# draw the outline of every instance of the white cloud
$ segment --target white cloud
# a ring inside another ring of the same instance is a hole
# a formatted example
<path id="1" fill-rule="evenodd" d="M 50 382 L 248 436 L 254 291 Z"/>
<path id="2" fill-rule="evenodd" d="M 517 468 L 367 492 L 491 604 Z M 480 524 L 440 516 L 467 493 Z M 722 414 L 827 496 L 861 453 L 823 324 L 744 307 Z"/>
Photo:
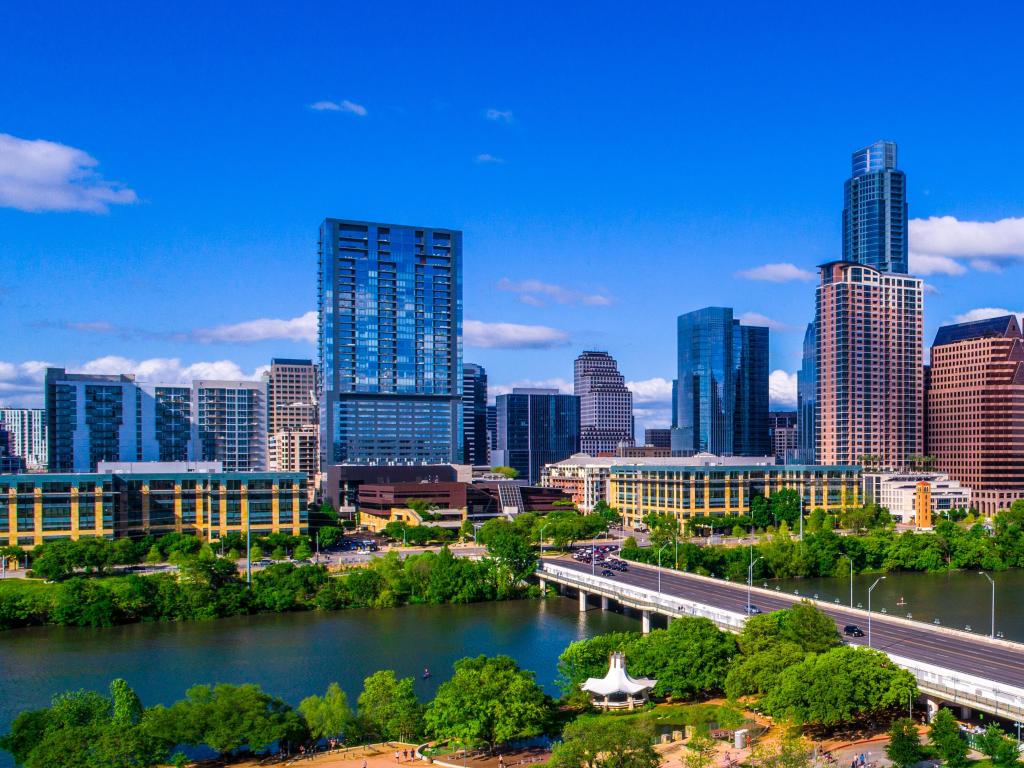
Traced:
<path id="1" fill-rule="evenodd" d="M 483 164 L 499 164 L 504 163 L 504 159 L 489 153 L 480 153 L 474 158 L 476 163 Z"/>
<path id="2" fill-rule="evenodd" d="M 796 281 L 811 281 L 815 279 L 814 273 L 802 269 L 791 263 L 772 263 L 737 272 L 737 276 L 744 279 L 777 283 L 782 283 Z"/>
<path id="3" fill-rule="evenodd" d="M 952 323 L 964 323 L 971 322 L 1014 314 L 1019 318 L 1024 319 L 1024 311 L 1014 311 L 1003 308 L 984 307 L 972 309 L 953 318 Z"/>
<path id="4" fill-rule="evenodd" d="M 638 443 L 642 443 L 644 435 L 644 430 L 650 428 L 666 428 L 671 427 L 671 408 L 634 408 L 633 413 L 638 441 Z"/>
<path id="5" fill-rule="evenodd" d="M 671 380 L 660 377 L 656 377 L 647 380 L 627 381 L 626 386 L 632 391 L 634 403 L 665 403 L 671 401 L 672 387 Z"/>
<path id="6" fill-rule="evenodd" d="M 569 335 L 565 331 L 541 325 L 529 325 L 509 323 L 494 323 L 466 319 L 463 324 L 464 342 L 467 347 L 510 349 L 530 349 L 549 348 L 563 345 L 569 342 Z"/>
<path id="7" fill-rule="evenodd" d="M 540 380 L 530 379 L 520 379 L 505 384 L 489 385 L 488 390 L 488 397 L 492 403 L 497 396 L 512 393 L 514 388 L 554 389 L 565 394 L 573 394 L 573 383 L 561 377 L 554 377 Z"/>
<path id="8" fill-rule="evenodd" d="M 43 407 L 43 384 L 45 376 L 45 369 L 51 364 L 40 361 L 29 361 L 21 363 L 13 363 L 0 361 L 0 405 L 12 407 Z"/>
<path id="9" fill-rule="evenodd" d="M 910 266 L 912 272 L 919 274 L 933 274 L 937 272 L 953 275 L 963 274 L 968 270 L 957 260 L 966 259 L 972 268 L 982 271 L 998 271 L 998 260 L 1024 260 L 1024 217 L 1010 217 L 990 222 L 976 221 L 962 221 L 953 216 L 937 216 L 924 219 L 914 219 L 909 222 Z"/>
<path id="10" fill-rule="evenodd" d="M 766 327 L 774 331 L 781 332 L 788 332 L 796 329 L 792 326 L 787 324 L 773 319 L 762 314 L 754 312 L 746 312 L 738 317 L 742 324 L 747 325 Z"/>
<path id="11" fill-rule="evenodd" d="M 195 379 L 231 379 L 256 380 L 267 366 L 261 366 L 250 372 L 246 372 L 237 364 L 231 360 L 201 361 L 184 366 L 179 358 L 152 358 L 140 360 L 114 355 L 109 355 L 89 361 L 78 367 L 69 366 L 69 371 L 93 374 L 134 374 L 139 381 L 182 385 L 189 384 Z"/>
<path id="12" fill-rule="evenodd" d="M 781 406 L 792 409 L 796 408 L 797 402 L 797 374 L 778 369 L 771 372 L 769 379 L 769 401 L 772 406 Z"/>
<path id="13" fill-rule="evenodd" d="M 488 120 L 509 123 L 513 121 L 513 114 L 511 110 L 500 110 L 493 108 L 486 109 L 485 115 Z"/>
<path id="14" fill-rule="evenodd" d="M 99 162 L 83 150 L 46 140 L 28 140 L 0 133 L 0 207 L 8 207 L 30 212 L 53 211 L 81 211 L 106 214 L 110 205 L 136 203 L 138 198 L 134 191 L 116 182 L 106 181 L 95 169 Z"/>
<path id="15" fill-rule="evenodd" d="M 521 302 L 536 307 L 544 307 L 547 299 L 563 305 L 580 305 L 597 307 L 609 306 L 614 303 L 614 299 L 604 293 L 586 293 L 555 284 L 543 282 L 534 278 L 516 282 L 504 277 L 498 281 L 496 286 L 499 290 L 518 294 Z"/>
<path id="16" fill-rule="evenodd" d="M 358 116 L 363 117 L 367 115 L 367 110 L 364 106 L 348 100 L 343 100 L 339 102 L 326 101 L 317 101 L 310 105 L 310 109 L 317 111 L 323 111 L 344 112 L 354 114 Z"/>
<path id="17" fill-rule="evenodd" d="M 300 316 L 289 319 L 281 319 L 263 318 L 194 331 L 193 336 L 198 340 L 204 342 L 248 343 L 269 340 L 286 340 L 312 343 L 316 341 L 318 322 L 316 311 L 310 311 Z"/>

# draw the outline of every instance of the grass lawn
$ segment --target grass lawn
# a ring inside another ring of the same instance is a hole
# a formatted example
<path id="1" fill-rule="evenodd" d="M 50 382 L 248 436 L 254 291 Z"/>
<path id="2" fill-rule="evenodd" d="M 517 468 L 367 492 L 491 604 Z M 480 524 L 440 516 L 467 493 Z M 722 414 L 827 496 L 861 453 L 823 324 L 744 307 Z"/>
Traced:
<path id="1" fill-rule="evenodd" d="M 19 594 L 38 594 L 56 588 L 57 584 L 48 584 L 39 579 L 9 578 L 11 579 L 0 579 L 0 590 L 8 594 L 18 595 Z"/>
<path id="2" fill-rule="evenodd" d="M 742 712 L 728 705 L 709 703 L 690 704 L 678 703 L 676 704 L 661 704 L 636 712 L 613 712 L 590 715 L 588 717 L 613 717 L 648 721 L 656 726 L 680 728 L 689 725 L 703 730 L 712 727 L 731 729 L 741 727 L 746 720 Z"/>

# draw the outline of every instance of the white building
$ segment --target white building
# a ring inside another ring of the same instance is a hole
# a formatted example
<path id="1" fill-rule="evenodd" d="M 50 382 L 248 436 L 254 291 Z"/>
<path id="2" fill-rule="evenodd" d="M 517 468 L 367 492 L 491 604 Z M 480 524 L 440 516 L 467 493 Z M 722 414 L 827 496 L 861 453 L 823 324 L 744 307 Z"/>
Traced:
<path id="1" fill-rule="evenodd" d="M 194 380 L 192 388 L 192 425 L 196 459 L 200 461 L 221 461 L 226 472 L 247 471 L 266 471 L 268 466 L 267 406 L 266 387 L 262 382 L 239 380 L 228 381 L 214 380 Z"/>
<path id="2" fill-rule="evenodd" d="M 45 470 L 47 465 L 46 421 L 44 409 L 16 408 L 0 408 L 0 422 L 11 437 L 11 447 L 13 455 L 23 458 L 29 471 Z"/>
<path id="3" fill-rule="evenodd" d="M 862 477 L 863 496 L 866 503 L 872 503 L 887 508 L 896 522 L 904 524 L 916 524 L 920 527 L 930 527 L 930 523 L 923 525 L 918 522 L 918 510 L 916 501 L 921 485 L 927 485 L 928 491 L 925 497 L 930 499 L 929 508 L 931 518 L 941 518 L 945 512 L 955 509 L 969 509 L 971 490 L 943 473 L 865 473 Z"/>

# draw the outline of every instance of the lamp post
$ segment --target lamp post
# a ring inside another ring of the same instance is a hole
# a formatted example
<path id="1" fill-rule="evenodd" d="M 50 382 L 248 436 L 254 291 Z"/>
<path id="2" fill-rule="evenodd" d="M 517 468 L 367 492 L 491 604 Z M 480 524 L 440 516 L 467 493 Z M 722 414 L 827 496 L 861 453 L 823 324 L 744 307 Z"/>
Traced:
<path id="1" fill-rule="evenodd" d="M 867 645 L 871 649 L 872 641 L 871 604 L 871 596 L 873 589 L 883 580 L 887 578 L 884 575 L 875 580 L 875 582 L 868 588 L 868 622 Z"/>
<path id="2" fill-rule="evenodd" d="M 1017 736 L 1018 750 L 1020 749 L 1021 739 L 1021 730 L 1023 723 L 1017 720 L 1014 724 L 1017 730 Z"/>
<path id="3" fill-rule="evenodd" d="M 540 554 L 543 555 L 544 549 L 544 544 L 543 533 L 545 529 L 551 523 L 546 523 L 542 525 L 539 531 L 539 538 Z"/>
<path id="4" fill-rule="evenodd" d="M 848 558 L 849 563 L 850 567 L 850 607 L 853 608 L 854 603 L 853 590 L 853 586 L 854 566 L 852 558 Z"/>
<path id="5" fill-rule="evenodd" d="M 251 577 L 252 573 L 251 564 L 251 521 L 248 512 L 246 512 L 246 540 L 247 554 L 246 559 L 247 577 L 246 581 L 248 586 L 251 586 Z"/>
<path id="6" fill-rule="evenodd" d="M 763 556 L 759 556 L 755 559 L 751 559 L 748 569 L 747 592 L 747 615 L 750 616 L 751 612 L 751 597 L 752 579 L 753 567 Z M 752 546 L 751 548 L 751 556 L 752 554 Z"/>
<path id="7" fill-rule="evenodd" d="M 672 543 L 667 541 L 658 551 L 658 592 L 660 597 L 662 590 L 662 576 L 661 559 L 661 555 L 664 549 Z"/>
<path id="8" fill-rule="evenodd" d="M 985 572 L 979 570 L 979 574 L 984 576 L 991 584 L 991 616 L 990 635 L 993 639 L 995 636 L 995 581 Z"/>

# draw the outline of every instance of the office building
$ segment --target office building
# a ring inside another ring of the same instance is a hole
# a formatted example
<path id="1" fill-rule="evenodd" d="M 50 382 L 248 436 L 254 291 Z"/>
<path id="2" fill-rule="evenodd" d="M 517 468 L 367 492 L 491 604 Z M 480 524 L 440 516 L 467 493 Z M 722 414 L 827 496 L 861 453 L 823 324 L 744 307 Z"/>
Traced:
<path id="1" fill-rule="evenodd" d="M 243 473 L 210 471 L 202 466 L 173 462 L 156 465 L 136 464 L 129 467 L 113 467 L 111 472 L 26 474 L 0 476 L 0 544 L 30 548 L 51 540 L 90 537 L 117 538 L 176 532 L 196 535 L 207 541 L 219 539 L 230 533 L 244 534 L 249 527 L 255 536 L 278 532 L 299 535 L 307 532 L 306 478 L 300 473 Z"/>
<path id="2" fill-rule="evenodd" d="M 60 368 L 47 368 L 45 381 L 48 469 L 52 472 L 95 472 L 99 461 L 183 461 L 191 458 L 193 449 L 190 416 L 192 394 L 187 387 L 136 382 L 133 375 L 107 375 L 71 374 Z"/>
<path id="3" fill-rule="evenodd" d="M 654 513 L 671 515 L 682 522 L 691 517 L 749 515 L 751 500 L 757 496 L 769 497 L 781 489 L 792 489 L 800 493 L 805 510 L 820 508 L 831 514 L 860 505 L 860 468 L 856 466 L 834 466 L 774 465 L 774 457 L 724 457 L 698 455 L 665 459 L 624 459 L 610 465 L 608 478 L 609 502 L 623 517 L 624 524 L 630 527 L 642 524 L 645 516 Z"/>
<path id="4" fill-rule="evenodd" d="M 581 452 L 595 456 L 601 453 L 612 453 L 620 446 L 632 446 L 634 442 L 632 403 L 632 392 L 626 387 L 624 378 L 618 370 L 616 360 L 606 352 L 596 351 L 585 351 L 576 358 L 574 366 L 574 393 L 580 401 Z"/>
<path id="5" fill-rule="evenodd" d="M 798 459 L 798 413 L 794 411 L 770 411 L 769 416 L 769 438 L 778 464 L 789 464 L 800 463 Z"/>
<path id="6" fill-rule="evenodd" d="M 679 316 L 677 326 L 678 376 L 674 384 L 674 422 L 672 434 L 672 452 L 681 455 L 692 455 L 697 453 L 763 455 L 769 453 L 768 430 L 768 328 L 745 326 L 735 319 L 731 308 L 709 307 Z"/>
<path id="7" fill-rule="evenodd" d="M 897 145 L 890 141 L 879 141 L 852 154 L 852 176 L 845 182 L 843 220 L 843 261 L 861 264 L 883 272 L 905 274 L 908 270 L 908 211 L 905 174 L 897 168 Z"/>
<path id="8" fill-rule="evenodd" d="M 559 394 L 555 389 L 514 388 L 511 394 L 497 396 L 496 400 L 498 441 L 493 460 L 496 465 L 510 466 L 518 471 L 519 478 L 533 485 L 539 481 L 542 468 L 579 452 L 580 444 L 580 399 L 574 395 Z"/>
<path id="9" fill-rule="evenodd" d="M 462 233 L 456 230 L 328 219 L 321 225 L 319 252 L 319 350 L 322 381 L 321 408 L 321 445 L 324 465 L 336 463 L 444 463 L 463 459 L 461 412 L 462 362 Z"/>
<path id="10" fill-rule="evenodd" d="M 24 458 L 28 471 L 37 471 L 46 469 L 47 461 L 46 419 L 44 409 L 16 408 L 0 408 L 0 424 L 9 434 L 11 443 L 10 450 L 12 455 Z"/>
<path id="11" fill-rule="evenodd" d="M 798 462 L 805 464 L 817 464 L 816 428 L 817 412 L 817 341 L 815 323 L 808 323 L 803 340 L 802 357 L 802 365 L 798 372 L 797 436 L 798 442 Z"/>
<path id="12" fill-rule="evenodd" d="M 671 449 L 671 428 L 647 428 L 645 431 L 645 445 L 661 449 Z"/>
<path id="13" fill-rule="evenodd" d="M 948 516 L 952 510 L 968 511 L 971 500 L 971 490 L 943 473 L 864 473 L 862 480 L 864 502 L 878 505 L 887 509 L 896 523 L 925 529 L 933 527 L 934 521 Z"/>
<path id="14" fill-rule="evenodd" d="M 899 471 L 909 466 L 912 458 L 922 454 L 923 361 L 922 356 L 923 281 L 904 274 L 882 272 L 864 265 L 847 262 L 833 262 L 820 267 L 821 281 L 816 294 L 817 396 L 817 461 L 822 464 L 862 464 L 871 469 Z"/>
<path id="15" fill-rule="evenodd" d="M 1014 500 L 1024 498 L 1024 340 L 1017 316 L 1006 316 L 941 327 L 936 334 L 932 348 L 927 402 L 928 414 L 927 454 L 934 459 L 934 468 L 967 485 L 972 493 L 971 503 L 979 512 L 990 516 L 1010 506 Z"/>
<path id="16" fill-rule="evenodd" d="M 262 382 L 238 380 L 195 380 L 192 386 L 192 424 L 195 458 L 201 461 L 220 461 L 227 472 L 266 472 L 268 465 L 267 404 L 266 387 Z"/>
<path id="17" fill-rule="evenodd" d="M 465 362 L 463 366 L 463 383 L 462 406 L 464 458 L 463 463 L 475 466 L 486 466 L 489 461 L 490 451 L 488 434 L 487 377 L 486 370 L 480 365 Z"/>

